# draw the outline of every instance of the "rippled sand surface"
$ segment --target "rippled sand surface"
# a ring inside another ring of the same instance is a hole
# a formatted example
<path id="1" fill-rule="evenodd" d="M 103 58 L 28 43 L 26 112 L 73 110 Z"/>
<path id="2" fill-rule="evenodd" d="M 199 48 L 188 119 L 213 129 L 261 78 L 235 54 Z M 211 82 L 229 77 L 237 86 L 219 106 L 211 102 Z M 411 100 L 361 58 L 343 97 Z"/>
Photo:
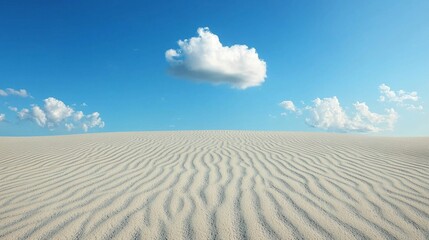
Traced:
<path id="1" fill-rule="evenodd" d="M 109 133 L 51 137 L 0 138 L 0 239 L 231 239 L 429 239 L 429 138 L 389 138 L 312 133 L 225 131 L 184 131 L 174 132 Z"/>

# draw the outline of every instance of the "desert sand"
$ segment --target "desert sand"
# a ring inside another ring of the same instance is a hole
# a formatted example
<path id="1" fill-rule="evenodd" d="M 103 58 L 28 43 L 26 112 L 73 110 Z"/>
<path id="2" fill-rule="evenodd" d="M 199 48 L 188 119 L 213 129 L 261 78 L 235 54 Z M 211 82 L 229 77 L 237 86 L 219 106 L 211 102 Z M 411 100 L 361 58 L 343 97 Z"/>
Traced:
<path id="1" fill-rule="evenodd" d="M 315 133 L 231 131 L 180 131 L 166 132 L 109 133 L 45 137 L 0 137 L 0 239 L 378 239 L 429 239 L 429 138 L 401 138 Z"/>

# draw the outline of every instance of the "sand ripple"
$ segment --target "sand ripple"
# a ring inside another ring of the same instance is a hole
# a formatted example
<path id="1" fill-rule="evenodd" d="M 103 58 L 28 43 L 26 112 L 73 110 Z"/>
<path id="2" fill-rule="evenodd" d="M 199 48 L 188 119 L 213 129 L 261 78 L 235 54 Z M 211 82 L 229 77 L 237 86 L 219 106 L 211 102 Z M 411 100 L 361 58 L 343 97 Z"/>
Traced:
<path id="1" fill-rule="evenodd" d="M 52 137 L 0 138 L 0 239 L 429 239 L 429 138 L 384 138 L 327 134 L 304 133 L 226 131 L 190 131 L 184 132 L 110 133 Z"/>

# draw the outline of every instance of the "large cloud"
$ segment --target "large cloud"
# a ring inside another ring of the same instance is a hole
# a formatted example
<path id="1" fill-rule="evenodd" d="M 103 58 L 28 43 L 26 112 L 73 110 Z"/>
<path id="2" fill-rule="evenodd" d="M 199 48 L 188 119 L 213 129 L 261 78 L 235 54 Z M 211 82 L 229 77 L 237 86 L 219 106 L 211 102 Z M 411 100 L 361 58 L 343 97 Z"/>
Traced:
<path id="1" fill-rule="evenodd" d="M 423 106 L 418 103 L 419 99 L 419 97 L 416 91 L 408 92 L 401 90 L 395 91 L 385 84 L 380 84 L 379 89 L 381 94 L 379 98 L 379 101 L 384 102 L 393 102 L 397 104 L 398 106 L 403 107 L 409 110 L 423 110 Z"/>
<path id="2" fill-rule="evenodd" d="M 313 127 L 330 131 L 345 132 L 377 132 L 389 130 L 393 130 L 394 124 L 398 118 L 397 112 L 393 109 L 386 109 L 386 114 L 379 114 L 370 111 L 368 106 L 363 102 L 357 102 L 353 105 L 355 110 L 351 115 L 346 112 L 341 105 L 337 97 L 319 99 L 317 98 L 313 100 L 313 105 L 306 106 L 302 109 L 306 114 L 306 119 L 305 120 L 307 124 Z"/>
<path id="3" fill-rule="evenodd" d="M 198 81 L 208 82 L 214 84 L 230 84 L 233 88 L 244 89 L 251 87 L 261 85 L 264 81 L 266 77 L 266 63 L 258 57 L 256 50 L 243 45 L 223 46 L 218 36 L 210 32 L 208 28 L 198 28 L 198 37 L 178 41 L 179 49 L 170 49 L 165 52 L 166 59 L 170 65 L 170 71 L 173 75 Z"/>
<path id="4" fill-rule="evenodd" d="M 16 90 L 12 88 L 8 88 L 5 90 L 0 89 L 0 96 L 6 96 L 13 95 L 21 97 L 30 97 L 29 93 L 24 89 L 22 89 Z"/>
<path id="5" fill-rule="evenodd" d="M 30 109 L 24 108 L 19 110 L 15 107 L 9 107 L 10 110 L 16 112 L 18 119 L 23 120 L 30 120 L 34 122 L 41 127 L 45 127 L 51 129 L 55 129 L 59 127 L 63 127 L 70 131 L 75 128 L 79 128 L 87 132 L 91 128 L 100 127 L 98 128 L 103 128 L 105 124 L 102 120 L 99 113 L 95 112 L 91 114 L 86 115 L 81 111 L 76 111 L 71 107 L 67 105 L 62 101 L 52 97 L 50 97 L 46 99 L 45 98 L 43 107 L 39 107 L 38 105 L 32 105 Z"/>

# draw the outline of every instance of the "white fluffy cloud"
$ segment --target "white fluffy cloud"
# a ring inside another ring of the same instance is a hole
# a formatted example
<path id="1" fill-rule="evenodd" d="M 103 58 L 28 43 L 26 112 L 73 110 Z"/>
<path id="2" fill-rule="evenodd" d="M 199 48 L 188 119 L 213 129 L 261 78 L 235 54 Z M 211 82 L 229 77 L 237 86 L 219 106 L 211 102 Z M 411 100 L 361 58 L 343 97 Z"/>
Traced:
<path id="1" fill-rule="evenodd" d="M 82 119 L 84 115 L 82 111 L 78 111 L 74 113 L 73 116 L 74 121 L 76 121 L 76 122 L 81 120 Z"/>
<path id="2" fill-rule="evenodd" d="M 46 125 L 47 121 L 48 120 L 46 115 L 44 111 L 38 106 L 33 106 L 32 109 L 32 115 L 31 115 L 33 119 L 39 126 L 44 127 Z"/>
<path id="3" fill-rule="evenodd" d="M 3 114 L 0 114 L 0 122 L 1 122 L 5 121 L 6 117 L 5 114 L 1 113 Z"/>
<path id="4" fill-rule="evenodd" d="M 43 108 L 36 105 L 32 105 L 31 109 L 24 108 L 18 111 L 17 107 L 9 107 L 10 110 L 16 112 L 18 119 L 23 120 L 30 120 L 36 123 L 38 126 L 53 129 L 64 126 L 69 132 L 73 129 L 78 128 L 82 129 L 86 132 L 91 128 L 100 127 L 98 128 L 103 128 L 105 124 L 102 120 L 99 113 L 95 112 L 91 114 L 86 115 L 81 111 L 76 111 L 72 108 L 60 100 L 50 97 L 43 101 L 44 103 Z"/>
<path id="5" fill-rule="evenodd" d="M 302 110 L 307 116 L 305 120 L 308 125 L 318 128 L 330 131 L 345 132 L 377 132 L 389 130 L 393 130 L 394 124 L 398 120 L 398 115 L 394 109 L 386 109 L 386 114 L 379 114 L 370 111 L 368 106 L 363 102 L 357 102 L 353 105 L 355 110 L 352 115 L 348 114 L 342 107 L 337 97 L 319 99 L 318 97 L 313 101 L 313 105 L 304 107 Z M 297 111 L 301 109 L 294 108 Z"/>
<path id="6" fill-rule="evenodd" d="M 286 101 L 282 101 L 279 105 L 285 109 L 286 110 L 294 112 L 296 111 L 296 108 L 293 102 L 288 100 L 284 100 Z"/>
<path id="7" fill-rule="evenodd" d="M 384 102 L 393 102 L 397 104 L 398 106 L 403 107 L 409 110 L 423 110 L 423 106 L 418 103 L 419 99 L 418 95 L 416 91 L 408 92 L 401 90 L 397 91 L 391 90 L 391 88 L 385 84 L 380 84 L 379 89 L 381 94 L 379 98 L 379 101 Z"/>
<path id="8" fill-rule="evenodd" d="M 230 84 L 233 88 L 244 89 L 250 87 L 262 85 L 266 77 L 266 63 L 260 59 L 255 49 L 243 45 L 223 46 L 218 36 L 210 32 L 208 28 L 198 28 L 198 37 L 178 41 L 179 49 L 170 49 L 165 52 L 166 61 L 170 64 L 170 71 L 173 75 L 198 81 L 208 82 L 214 84 Z"/>
<path id="9" fill-rule="evenodd" d="M 16 90 L 12 88 L 8 88 L 5 90 L 0 89 L 0 96 L 6 96 L 13 95 L 21 97 L 30 97 L 29 93 L 24 89 L 22 89 Z"/>
<path id="10" fill-rule="evenodd" d="M 377 132 L 385 130 L 393 130 L 394 125 L 399 117 L 398 113 L 392 108 L 386 110 L 385 108 L 386 114 L 380 114 L 371 112 L 365 102 L 356 102 L 354 105 L 356 113 L 352 121 L 358 126 L 363 126 L 363 129 L 367 128 L 369 129 L 365 131 Z"/>
<path id="11" fill-rule="evenodd" d="M 82 122 L 82 127 L 85 132 L 89 129 L 88 128 L 98 127 L 103 128 L 105 124 L 100 117 L 100 115 L 98 112 L 94 112 L 94 113 L 87 115 L 86 116 L 83 123 Z"/>
<path id="12" fill-rule="evenodd" d="M 26 120 L 28 119 L 34 121 L 38 126 L 43 127 L 46 125 L 47 120 L 45 112 L 38 106 L 34 105 L 33 105 L 31 109 L 24 108 L 19 111 L 14 107 L 10 107 L 9 109 L 16 112 L 17 113 L 17 117 L 21 120 Z"/>
<path id="13" fill-rule="evenodd" d="M 21 109 L 23 110 L 17 111 L 19 110 L 15 107 L 10 107 L 9 109 L 16 112 L 19 119 L 22 120 L 29 119 L 30 117 L 30 113 L 29 109 L 25 108 Z"/>
<path id="14" fill-rule="evenodd" d="M 355 112 L 353 116 L 348 115 L 341 106 L 338 98 L 334 96 L 335 97 L 329 98 L 318 99 L 313 100 L 313 106 L 307 106 L 305 109 L 309 111 L 310 115 L 306 120 L 309 125 L 314 127 L 332 131 L 355 132 L 378 132 L 388 130 L 393 130 L 393 126 L 399 115 L 392 109 L 386 109 L 386 114 L 384 115 L 371 112 L 368 106 L 364 103 L 357 102 L 354 104 Z"/>
<path id="15" fill-rule="evenodd" d="M 74 111 L 71 107 L 65 105 L 63 102 L 52 97 L 50 97 L 44 100 L 44 108 L 46 112 L 47 117 L 53 122 L 57 124 L 59 123 L 65 119 L 71 116 Z"/>
<path id="16" fill-rule="evenodd" d="M 310 117 L 305 120 L 310 125 L 314 127 L 325 129 L 334 130 L 339 130 L 344 129 L 350 127 L 347 126 L 348 118 L 346 114 L 340 105 L 339 100 L 335 97 L 330 98 L 326 98 L 322 99 L 318 98 L 313 100 L 314 106 L 307 106 L 306 109 L 310 112 Z"/>

